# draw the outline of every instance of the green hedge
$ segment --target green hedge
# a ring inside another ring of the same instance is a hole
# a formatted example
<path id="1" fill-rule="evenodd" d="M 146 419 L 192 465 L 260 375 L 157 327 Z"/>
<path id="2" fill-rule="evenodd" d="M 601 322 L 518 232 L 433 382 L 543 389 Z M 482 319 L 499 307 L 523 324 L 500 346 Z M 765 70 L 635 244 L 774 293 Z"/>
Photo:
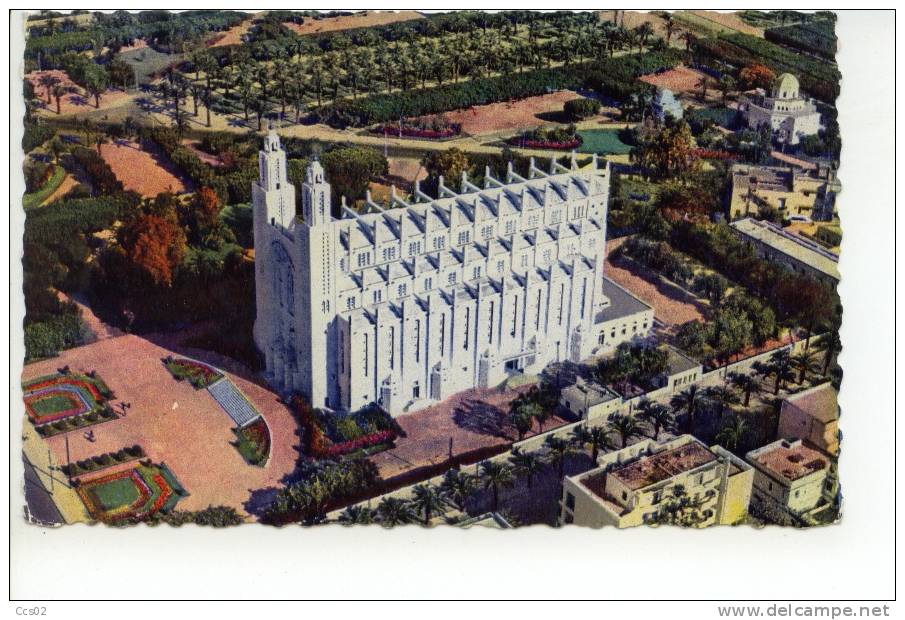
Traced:
<path id="1" fill-rule="evenodd" d="M 781 27 L 771 28 L 765 31 L 764 35 L 767 41 L 795 48 L 810 53 L 818 55 L 829 60 L 833 60 L 837 51 L 837 38 L 835 34 L 835 26 L 834 22 L 827 20 L 810 22 Z"/>
<path id="2" fill-rule="evenodd" d="M 362 126 L 399 120 L 400 118 L 435 114 L 457 109 L 540 95 L 566 89 L 590 88 L 604 95 L 621 99 L 650 87 L 636 78 L 643 74 L 674 67 L 681 60 L 681 53 L 674 50 L 661 52 L 649 52 L 645 54 L 611 58 L 565 67 L 527 71 L 522 73 L 478 79 L 421 90 L 375 95 L 355 101 L 343 101 L 336 105 L 323 106 L 316 112 L 317 120 L 336 126 Z"/>

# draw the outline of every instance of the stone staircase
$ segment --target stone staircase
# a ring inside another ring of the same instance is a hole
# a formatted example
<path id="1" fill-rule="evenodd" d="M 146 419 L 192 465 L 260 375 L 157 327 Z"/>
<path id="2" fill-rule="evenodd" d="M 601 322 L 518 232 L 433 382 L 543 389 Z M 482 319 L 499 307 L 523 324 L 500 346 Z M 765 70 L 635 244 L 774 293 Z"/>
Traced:
<path id="1" fill-rule="evenodd" d="M 208 386 L 208 390 L 211 395 L 233 420 L 238 427 L 242 428 L 258 418 L 260 414 L 247 398 L 232 382 L 227 376 Z"/>

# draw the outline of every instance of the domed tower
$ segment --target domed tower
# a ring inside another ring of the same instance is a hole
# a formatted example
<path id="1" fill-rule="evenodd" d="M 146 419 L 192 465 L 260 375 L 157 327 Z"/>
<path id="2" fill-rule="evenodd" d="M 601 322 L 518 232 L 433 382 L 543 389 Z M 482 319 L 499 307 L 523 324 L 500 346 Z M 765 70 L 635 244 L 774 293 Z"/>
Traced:
<path id="1" fill-rule="evenodd" d="M 788 73 L 783 73 L 774 82 L 772 94 L 773 98 L 783 100 L 799 99 L 799 83 L 796 77 Z"/>

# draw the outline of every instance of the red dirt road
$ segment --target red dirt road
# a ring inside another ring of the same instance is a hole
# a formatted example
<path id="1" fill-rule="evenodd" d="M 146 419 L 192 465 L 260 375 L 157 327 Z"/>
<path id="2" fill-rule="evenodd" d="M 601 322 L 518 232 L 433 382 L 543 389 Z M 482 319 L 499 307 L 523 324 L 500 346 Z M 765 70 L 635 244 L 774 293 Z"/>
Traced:
<path id="1" fill-rule="evenodd" d="M 139 443 L 153 461 L 166 463 L 191 495 L 179 501 L 178 510 L 199 510 L 211 505 L 229 505 L 245 514 L 244 506 L 254 490 L 279 487 L 283 478 L 295 470 L 298 455 L 297 425 L 289 410 L 267 389 L 231 373 L 226 373 L 259 409 L 269 426 L 272 439 L 272 453 L 264 468 L 247 464 L 230 442 L 235 440 L 232 421 L 206 390 L 194 390 L 189 383 L 174 380 L 160 360 L 171 352 L 136 335 L 125 335 L 65 351 L 57 358 L 26 365 L 23 380 L 53 373 L 66 364 L 75 372 L 96 370 L 114 393 L 113 407 L 119 414 L 118 403 L 127 402 L 133 404 L 124 417 L 92 427 L 97 441 L 89 442 L 80 431 L 68 432 L 70 459 L 79 460 Z M 67 461 L 65 437 L 61 434 L 46 440 L 58 465 Z"/>

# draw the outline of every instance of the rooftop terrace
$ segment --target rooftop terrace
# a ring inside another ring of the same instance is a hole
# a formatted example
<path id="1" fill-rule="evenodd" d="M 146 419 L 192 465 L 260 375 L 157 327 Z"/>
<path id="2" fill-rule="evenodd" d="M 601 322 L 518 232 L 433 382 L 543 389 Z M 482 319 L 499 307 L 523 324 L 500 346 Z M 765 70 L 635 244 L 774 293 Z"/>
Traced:
<path id="1" fill-rule="evenodd" d="M 667 450 L 651 456 L 643 457 L 627 465 L 612 469 L 609 474 L 617 478 L 632 490 L 637 490 L 673 477 L 696 468 L 713 461 L 717 458 L 711 451 L 697 441 L 692 441 L 681 446 Z"/>
<path id="2" fill-rule="evenodd" d="M 828 467 L 827 461 L 820 452 L 806 446 L 800 441 L 780 440 L 748 454 L 748 460 L 758 465 L 760 469 L 764 470 L 778 478 L 782 478 L 792 482 L 817 471 L 823 470 Z"/>

